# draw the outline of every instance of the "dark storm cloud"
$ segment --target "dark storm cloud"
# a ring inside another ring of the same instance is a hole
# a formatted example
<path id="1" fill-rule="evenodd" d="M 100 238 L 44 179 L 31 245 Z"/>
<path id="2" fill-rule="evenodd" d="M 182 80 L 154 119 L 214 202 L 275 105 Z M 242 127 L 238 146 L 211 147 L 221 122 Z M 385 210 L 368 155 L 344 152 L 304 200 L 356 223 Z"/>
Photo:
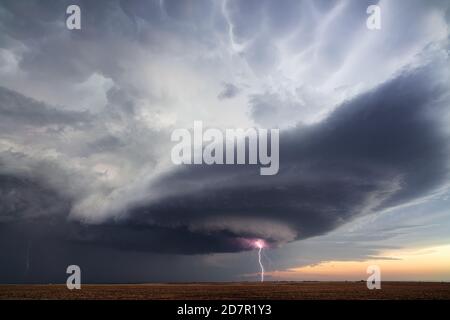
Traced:
<path id="1" fill-rule="evenodd" d="M 72 220 L 63 227 L 67 232 L 57 234 L 71 241 L 125 249 L 179 253 L 196 253 L 237 251 L 245 249 L 239 238 L 262 237 L 274 244 L 321 235 L 358 216 L 400 205 L 424 195 L 447 180 L 448 137 L 443 134 L 438 117 L 448 108 L 448 100 L 440 100 L 445 90 L 444 84 L 434 78 L 431 65 L 404 73 L 385 84 L 344 104 L 319 124 L 282 131 L 280 139 L 280 172 L 273 176 L 260 176 L 256 166 L 197 166 L 187 167 L 161 178 L 150 192 L 164 195 L 151 203 L 129 208 L 127 215 L 97 224 L 84 224 Z M 47 211 L 50 203 L 67 214 L 69 209 L 56 197 L 50 202 L 52 191 L 42 192 L 42 186 L 13 177 L 3 176 L 1 185 L 3 214 L 21 216 L 21 211 L 29 212 L 28 203 L 36 213 Z"/>
<path id="2" fill-rule="evenodd" d="M 360 96 L 340 107 L 321 123 L 306 127 L 300 127 L 282 132 L 280 144 L 280 172 L 274 176 L 259 176 L 256 166 L 198 166 L 188 167 L 159 180 L 157 191 L 167 195 L 150 204 L 132 209 L 126 217 L 102 226 L 87 227 L 88 237 L 81 240 L 153 251 L 195 253 L 240 250 L 245 249 L 237 239 L 241 237 L 263 237 L 274 244 L 321 235 L 356 217 L 399 205 L 425 195 L 448 179 L 448 137 L 443 134 L 439 117 L 448 107 L 448 100 L 438 101 L 445 91 L 444 83 L 437 82 L 428 66 L 404 73 L 373 91 Z M 273 236 L 263 222 L 270 221 L 274 229 L 277 224 L 287 227 Z M 286 230 L 295 232 L 294 239 L 290 233 L 282 234 Z"/>

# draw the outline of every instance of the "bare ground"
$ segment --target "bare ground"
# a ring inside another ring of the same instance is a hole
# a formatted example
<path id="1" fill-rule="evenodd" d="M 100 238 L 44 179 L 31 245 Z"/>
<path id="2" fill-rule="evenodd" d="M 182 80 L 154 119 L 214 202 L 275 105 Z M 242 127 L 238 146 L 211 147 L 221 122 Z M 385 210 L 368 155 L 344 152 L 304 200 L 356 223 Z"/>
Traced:
<path id="1" fill-rule="evenodd" d="M 138 284 L 82 285 L 81 290 L 68 290 L 65 285 L 56 284 L 52 285 L 0 285 L 0 299 L 126 299 L 149 300 L 159 299 L 168 300 L 207 300 L 246 299 L 303 300 L 318 299 L 322 300 L 387 299 L 450 299 L 450 283 L 430 282 L 383 282 L 381 290 L 368 290 L 365 282 L 267 282 L 263 283 L 243 282 L 236 282 L 232 283 L 194 283 L 172 284 Z"/>

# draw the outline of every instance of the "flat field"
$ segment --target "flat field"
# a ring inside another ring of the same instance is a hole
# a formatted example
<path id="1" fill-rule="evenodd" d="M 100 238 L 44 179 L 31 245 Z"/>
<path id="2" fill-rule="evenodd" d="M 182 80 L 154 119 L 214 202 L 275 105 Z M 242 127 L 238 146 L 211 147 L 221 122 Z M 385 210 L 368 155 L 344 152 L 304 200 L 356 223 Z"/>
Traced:
<path id="1" fill-rule="evenodd" d="M 381 290 L 368 290 L 365 282 L 266 282 L 262 283 L 246 282 L 232 282 L 228 283 L 192 283 L 158 284 L 84 284 L 80 290 L 68 290 L 65 285 L 60 284 L 38 285 L 0 285 L 0 299 L 126 299 L 149 300 L 161 299 L 166 300 L 210 300 L 217 299 L 221 300 L 232 299 L 244 300 L 248 299 L 301 300 L 317 299 L 321 300 L 400 299 L 450 299 L 450 283 L 432 282 L 382 282 Z"/>

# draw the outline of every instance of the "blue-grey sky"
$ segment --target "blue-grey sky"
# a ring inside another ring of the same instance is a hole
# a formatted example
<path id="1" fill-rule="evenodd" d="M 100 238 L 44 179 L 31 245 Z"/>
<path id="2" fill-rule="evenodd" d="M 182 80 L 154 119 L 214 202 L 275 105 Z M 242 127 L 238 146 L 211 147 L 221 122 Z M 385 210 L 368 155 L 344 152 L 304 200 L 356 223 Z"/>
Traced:
<path id="1" fill-rule="evenodd" d="M 63 282 L 68 264 L 79 264 L 86 282 L 198 281 L 255 280 L 259 271 L 254 251 L 242 244 L 242 239 L 264 239 L 269 245 L 263 258 L 269 279 L 360 279 L 369 263 L 385 264 L 388 279 L 450 280 L 450 271 L 446 271 L 450 223 L 449 184 L 450 63 L 449 58 L 450 3 L 444 0 L 336 1 L 261 0 L 123 1 L 6 1 L 0 3 L 0 282 Z M 177 128 L 191 128 L 196 119 L 213 128 L 280 128 L 280 170 L 276 176 L 261 176 L 255 166 L 175 166 L 171 161 L 171 132 Z M 76 3 L 81 8 L 81 30 L 66 29 L 66 6 Z M 376 4 L 381 8 L 381 30 L 368 30 L 366 7 Z M 360 271 L 351 274 L 329 269 L 327 264 L 351 262 Z M 411 269 L 405 265 L 417 256 L 436 263 Z M 403 276 L 397 271 L 406 268 Z"/>

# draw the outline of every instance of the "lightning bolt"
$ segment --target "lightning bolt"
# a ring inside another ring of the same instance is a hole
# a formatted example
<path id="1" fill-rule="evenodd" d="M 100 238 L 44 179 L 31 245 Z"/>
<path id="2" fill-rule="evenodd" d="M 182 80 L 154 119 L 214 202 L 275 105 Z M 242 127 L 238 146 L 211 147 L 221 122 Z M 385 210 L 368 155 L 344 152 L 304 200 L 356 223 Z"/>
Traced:
<path id="1" fill-rule="evenodd" d="M 258 258 L 261 270 L 261 282 L 265 281 L 264 280 L 264 269 L 263 265 L 261 261 L 261 252 L 263 248 L 261 247 L 263 246 L 259 247 L 258 256 Z"/>
<path id="2" fill-rule="evenodd" d="M 256 240 L 254 244 L 258 249 L 258 260 L 261 270 L 261 282 L 264 282 L 264 265 L 263 267 L 261 256 L 262 250 L 264 247 L 264 242 L 261 240 Z"/>

